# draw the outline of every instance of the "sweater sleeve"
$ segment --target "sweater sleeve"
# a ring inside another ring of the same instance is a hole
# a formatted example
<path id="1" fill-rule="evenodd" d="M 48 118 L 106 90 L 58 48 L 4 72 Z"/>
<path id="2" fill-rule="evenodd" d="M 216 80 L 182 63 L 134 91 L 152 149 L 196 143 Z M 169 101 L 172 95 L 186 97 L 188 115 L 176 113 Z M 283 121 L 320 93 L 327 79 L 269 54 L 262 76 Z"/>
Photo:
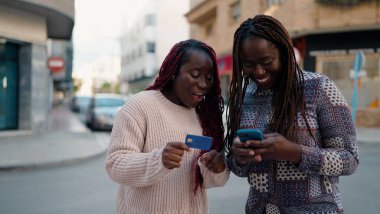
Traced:
<path id="1" fill-rule="evenodd" d="M 224 171 L 219 173 L 215 173 L 209 170 L 205 165 L 201 163 L 200 159 L 198 159 L 198 164 L 200 168 L 201 173 L 203 178 L 203 184 L 205 188 L 209 188 L 216 187 L 224 186 L 228 180 L 230 175 L 230 172 L 227 166 L 226 166 Z"/>
<path id="2" fill-rule="evenodd" d="M 162 163 L 162 152 L 163 148 L 156 149 L 146 153 L 143 153 L 144 142 L 146 133 L 146 124 L 145 118 L 140 106 L 133 100 L 130 102 L 125 104 L 118 114 L 111 134 L 110 143 L 106 159 L 106 169 L 109 176 L 112 180 L 118 183 L 134 187 L 145 187 L 153 184 L 170 172 L 170 170 L 164 167 Z"/>
<path id="3" fill-rule="evenodd" d="M 234 159 L 233 155 L 230 154 L 226 156 L 226 164 L 231 171 L 236 175 L 240 177 L 248 177 L 250 170 L 251 163 L 248 163 L 244 165 L 241 165 L 237 164 L 236 160 Z"/>
<path id="4" fill-rule="evenodd" d="M 310 173 L 316 173 L 322 175 L 332 176 L 349 175 L 356 171 L 359 161 L 358 148 L 356 140 L 356 132 L 348 105 L 342 94 L 333 82 L 326 77 L 322 76 L 320 87 L 320 91 L 317 98 L 317 112 L 319 131 L 321 136 L 322 144 L 321 148 L 305 146 L 301 144 L 302 150 L 301 161 L 299 167 L 303 170 Z"/>

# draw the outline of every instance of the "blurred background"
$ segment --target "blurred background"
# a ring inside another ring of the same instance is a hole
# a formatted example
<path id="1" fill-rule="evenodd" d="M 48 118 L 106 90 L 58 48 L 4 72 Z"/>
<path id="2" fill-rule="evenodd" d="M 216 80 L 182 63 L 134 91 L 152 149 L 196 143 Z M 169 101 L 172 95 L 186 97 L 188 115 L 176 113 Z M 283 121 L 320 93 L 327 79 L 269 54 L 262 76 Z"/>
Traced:
<path id="1" fill-rule="evenodd" d="M 192 38 L 204 41 L 216 50 L 223 95 L 226 101 L 229 96 L 228 89 L 232 71 L 232 48 L 234 32 L 243 21 L 257 14 L 265 14 L 273 16 L 281 21 L 290 33 L 299 65 L 305 70 L 325 74 L 335 82 L 351 106 L 355 100 L 356 121 L 361 158 L 361 166 L 355 175 L 342 179 L 342 192 L 347 213 L 378 213 L 380 205 L 376 199 L 380 191 L 380 186 L 373 180 L 380 175 L 376 167 L 380 162 L 380 110 L 379 106 L 380 88 L 380 0 L 106 0 L 0 0 L 0 206 L 0 213 L 68 213 L 69 208 L 75 209 L 73 213 L 115 213 L 116 187 L 105 175 L 103 160 L 115 116 L 128 97 L 146 88 L 154 79 L 162 62 L 172 46 L 179 41 Z M 210 191 L 210 213 L 243 213 L 248 189 L 248 183 L 243 179 L 232 176 L 227 186 Z M 354 94 L 354 61 L 358 52 L 363 54 L 364 62 L 359 71 L 358 88 Z"/>

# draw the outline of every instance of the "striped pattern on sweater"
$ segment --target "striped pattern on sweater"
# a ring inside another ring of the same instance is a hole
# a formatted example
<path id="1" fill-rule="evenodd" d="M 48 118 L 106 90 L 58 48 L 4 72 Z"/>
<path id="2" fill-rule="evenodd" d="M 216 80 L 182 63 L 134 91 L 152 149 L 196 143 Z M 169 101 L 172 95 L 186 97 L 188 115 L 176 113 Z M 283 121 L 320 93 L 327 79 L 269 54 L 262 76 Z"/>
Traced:
<path id="1" fill-rule="evenodd" d="M 129 99 L 118 114 L 111 136 L 109 148 L 106 160 L 106 167 L 109 177 L 119 184 L 117 204 L 119 213 L 208 213 L 206 189 L 200 188 L 196 195 L 192 191 L 194 187 L 193 163 L 201 151 L 192 149 L 184 154 L 181 168 L 168 170 L 163 166 L 161 156 L 164 146 L 169 142 L 184 142 L 186 134 L 202 135 L 202 129 L 194 108 L 188 108 L 177 105 L 171 102 L 159 91 L 143 91 Z M 227 170 L 216 175 L 199 163 L 204 180 L 204 187 L 208 188 L 216 186 L 223 186 L 229 178 L 229 173 Z"/>

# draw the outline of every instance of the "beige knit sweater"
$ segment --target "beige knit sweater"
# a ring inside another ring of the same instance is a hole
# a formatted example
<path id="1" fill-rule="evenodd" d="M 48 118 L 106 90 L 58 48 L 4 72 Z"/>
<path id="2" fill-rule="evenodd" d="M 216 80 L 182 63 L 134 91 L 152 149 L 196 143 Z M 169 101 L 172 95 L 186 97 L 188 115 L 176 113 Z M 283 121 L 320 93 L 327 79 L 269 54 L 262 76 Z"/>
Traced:
<path id="1" fill-rule="evenodd" d="M 194 185 L 194 176 L 192 166 L 200 150 L 194 149 L 184 154 L 181 167 L 169 170 L 163 166 L 161 157 L 164 146 L 169 142 L 184 142 L 186 134 L 202 135 L 202 129 L 194 108 L 188 108 L 177 105 L 168 100 L 160 91 L 143 91 L 129 99 L 119 112 L 112 131 L 110 143 L 106 161 L 106 169 L 111 179 L 119 184 L 117 203 L 119 213 L 126 213 L 130 214 L 137 213 L 149 214 L 156 213 L 208 213 L 206 190 L 201 187 L 195 195 L 193 191 Z M 205 166 L 199 163 L 204 180 L 204 187 L 207 188 L 224 185 L 229 177 L 228 169 L 221 173 L 215 174 L 208 170 Z"/>

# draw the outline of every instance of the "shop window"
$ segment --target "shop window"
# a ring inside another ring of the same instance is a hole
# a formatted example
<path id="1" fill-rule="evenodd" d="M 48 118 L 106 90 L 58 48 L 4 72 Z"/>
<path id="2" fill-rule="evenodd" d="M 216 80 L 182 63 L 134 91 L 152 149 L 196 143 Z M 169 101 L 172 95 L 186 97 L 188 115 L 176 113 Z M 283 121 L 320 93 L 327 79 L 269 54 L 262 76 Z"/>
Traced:
<path id="1" fill-rule="evenodd" d="M 352 72 L 355 56 L 353 55 L 343 55 L 341 56 L 317 56 L 317 71 L 329 77 L 337 86 L 341 91 L 348 102 L 350 106 L 352 102 L 353 86 L 353 77 Z M 379 99 L 380 95 L 380 54 L 365 54 L 365 64 L 362 69 L 365 74 L 364 76 L 360 78 L 357 99 L 357 107 L 369 108 L 375 101 Z"/>

